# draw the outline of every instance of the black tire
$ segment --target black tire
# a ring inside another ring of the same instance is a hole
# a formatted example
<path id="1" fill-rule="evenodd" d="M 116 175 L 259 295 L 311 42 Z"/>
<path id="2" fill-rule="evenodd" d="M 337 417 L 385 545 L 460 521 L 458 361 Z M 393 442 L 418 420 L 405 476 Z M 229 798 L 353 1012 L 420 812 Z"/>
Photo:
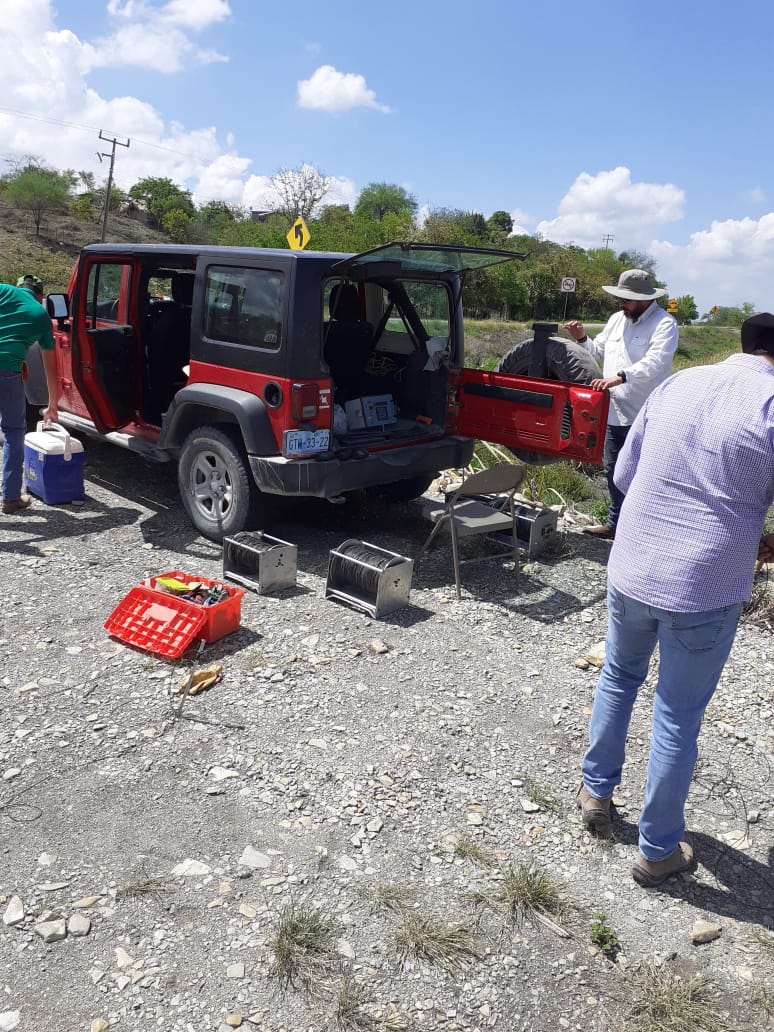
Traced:
<path id="1" fill-rule="evenodd" d="M 562 382 L 587 384 L 602 376 L 602 372 L 594 357 L 579 344 L 560 337 L 553 336 L 548 339 L 547 350 L 548 378 Z M 512 373 L 518 375 L 527 375 L 533 342 L 531 339 L 517 345 L 503 356 L 498 364 L 496 371 Z"/>
<path id="2" fill-rule="evenodd" d="M 594 379 L 601 378 L 602 372 L 594 357 L 579 344 L 557 336 L 551 336 L 548 341 L 546 352 L 548 371 L 548 378 L 567 383 L 589 384 Z M 517 345 L 503 356 L 495 371 L 511 373 L 515 375 L 527 376 L 533 340 L 529 339 Z M 519 450 L 512 452 L 523 462 L 533 465 L 547 465 L 562 461 L 561 457 L 545 455 L 532 451 Z"/>
<path id="3" fill-rule="evenodd" d="M 431 474 L 415 476 L 394 482 L 366 488 L 367 493 L 391 502 L 407 502 L 422 496 L 436 477 Z"/>
<path id="4" fill-rule="evenodd" d="M 205 537 L 217 542 L 254 525 L 257 517 L 260 494 L 255 484 L 243 450 L 235 435 L 215 427 L 205 426 L 192 431 L 185 440 L 178 463 L 178 484 L 182 503 L 196 529 Z"/>

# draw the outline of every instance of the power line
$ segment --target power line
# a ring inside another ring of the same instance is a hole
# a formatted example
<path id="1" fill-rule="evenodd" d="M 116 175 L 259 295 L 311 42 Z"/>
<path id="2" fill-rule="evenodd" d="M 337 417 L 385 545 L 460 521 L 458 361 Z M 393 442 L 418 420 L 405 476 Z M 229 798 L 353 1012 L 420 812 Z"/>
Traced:
<path id="1" fill-rule="evenodd" d="M 0 112 L 15 115 L 19 117 L 64 127 L 71 128 L 90 133 L 104 131 L 97 127 L 84 125 L 61 120 L 46 116 L 0 107 Z M 189 161 L 203 165 L 208 164 L 204 160 L 193 155 L 175 149 L 134 137 L 135 143 L 157 150 L 176 155 Z"/>

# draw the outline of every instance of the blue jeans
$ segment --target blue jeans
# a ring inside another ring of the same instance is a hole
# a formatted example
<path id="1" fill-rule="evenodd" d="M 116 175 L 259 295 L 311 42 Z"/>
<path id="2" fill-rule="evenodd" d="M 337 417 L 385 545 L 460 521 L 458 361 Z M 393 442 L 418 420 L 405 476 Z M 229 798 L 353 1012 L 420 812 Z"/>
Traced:
<path id="1" fill-rule="evenodd" d="M 607 519 L 607 526 L 615 530 L 620 516 L 621 508 L 625 495 L 616 485 L 613 478 L 617 459 L 631 428 L 630 426 L 620 426 L 608 424 L 606 431 L 603 458 L 603 465 L 606 476 L 610 501 Z"/>
<path id="2" fill-rule="evenodd" d="M 625 744 L 632 711 L 639 688 L 647 676 L 650 657 L 659 644 L 659 667 L 653 707 L 652 728 L 644 806 L 639 821 L 639 845 L 642 856 L 655 862 L 673 854 L 685 830 L 684 809 L 698 752 L 697 741 L 704 711 L 716 687 L 734 640 L 742 603 L 711 611 L 683 613 L 665 611 L 630 598 L 608 585 L 609 620 L 606 641 L 605 661 L 596 689 L 589 731 L 590 745 L 582 763 L 583 781 L 588 791 L 597 798 L 608 798 L 620 781 L 625 755 Z"/>
<path id="3" fill-rule="evenodd" d="M 15 500 L 21 498 L 24 458 L 24 440 L 26 428 L 26 403 L 24 387 L 21 373 L 0 369 L 0 428 L 5 438 L 3 450 L 2 477 L 2 495 L 4 500 Z"/>

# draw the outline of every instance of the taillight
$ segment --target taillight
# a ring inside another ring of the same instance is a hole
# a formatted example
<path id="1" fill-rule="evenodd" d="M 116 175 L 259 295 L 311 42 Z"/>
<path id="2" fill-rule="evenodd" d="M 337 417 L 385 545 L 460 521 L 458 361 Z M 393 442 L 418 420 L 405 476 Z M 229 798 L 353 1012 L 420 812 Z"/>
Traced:
<path id="1" fill-rule="evenodd" d="M 318 385 L 314 383 L 304 384 L 293 383 L 292 388 L 291 411 L 292 418 L 297 421 L 313 420 L 317 417 L 319 408 L 320 394 Z"/>

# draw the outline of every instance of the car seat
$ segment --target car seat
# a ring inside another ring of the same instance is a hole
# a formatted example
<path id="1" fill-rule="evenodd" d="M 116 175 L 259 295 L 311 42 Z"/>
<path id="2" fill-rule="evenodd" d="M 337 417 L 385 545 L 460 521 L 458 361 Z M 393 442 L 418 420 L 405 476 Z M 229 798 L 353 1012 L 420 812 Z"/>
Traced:
<path id="1" fill-rule="evenodd" d="M 374 343 L 374 329 L 372 324 L 360 318 L 360 301 L 356 285 L 349 283 L 334 285 L 330 292 L 329 305 L 330 320 L 325 324 L 324 335 L 323 356 L 330 369 L 334 385 L 335 399 L 340 402 L 356 397 L 361 391 L 363 367 L 373 351 Z"/>
<path id="2" fill-rule="evenodd" d="M 157 416 L 161 416 L 176 392 L 186 381 L 187 377 L 183 369 L 190 357 L 191 313 L 194 285 L 194 274 L 177 272 L 171 276 L 170 290 L 174 304 L 160 315 L 151 333 L 148 346 L 148 358 L 153 397 Z"/>

